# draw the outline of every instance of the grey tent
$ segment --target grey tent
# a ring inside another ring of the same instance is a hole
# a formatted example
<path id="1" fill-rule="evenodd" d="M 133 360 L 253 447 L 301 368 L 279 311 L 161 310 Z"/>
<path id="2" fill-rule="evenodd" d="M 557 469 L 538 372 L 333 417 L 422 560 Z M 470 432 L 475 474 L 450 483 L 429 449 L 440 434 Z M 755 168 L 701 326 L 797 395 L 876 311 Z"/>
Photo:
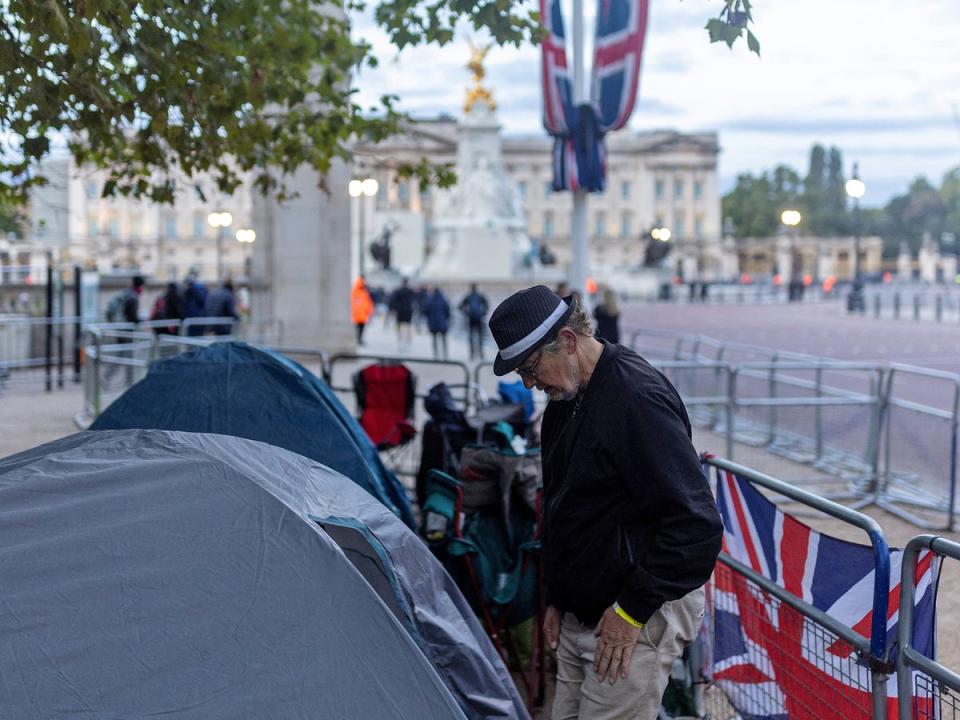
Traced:
<path id="1" fill-rule="evenodd" d="M 126 430 L 82 433 L 0 460 L 0 718 L 163 716 L 174 718 L 422 718 L 521 717 L 525 715 L 505 669 L 447 576 L 413 534 L 377 500 L 335 472 L 292 452 L 236 437 L 161 431 Z"/>

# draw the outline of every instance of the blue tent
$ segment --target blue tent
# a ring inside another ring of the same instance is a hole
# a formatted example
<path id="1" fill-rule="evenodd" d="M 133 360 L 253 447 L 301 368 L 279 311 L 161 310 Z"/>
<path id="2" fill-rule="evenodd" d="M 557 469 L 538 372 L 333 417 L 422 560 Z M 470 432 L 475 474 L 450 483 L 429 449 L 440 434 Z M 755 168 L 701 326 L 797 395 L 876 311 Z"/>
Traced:
<path id="1" fill-rule="evenodd" d="M 0 460 L 0 574 L 3 600 L 0 618 L 0 712 L 4 719 L 60 717 L 294 718 L 480 719 L 529 720 L 507 670 L 458 590 L 425 545 L 381 504 L 340 475 L 301 456 L 267 444 L 221 435 L 143 430 L 84 432 Z"/>
<path id="2" fill-rule="evenodd" d="M 147 376 L 117 399 L 92 423 L 90 430 L 123 429 L 154 429 L 225 434 L 262 441 L 297 453 L 317 461 L 345 475 L 382 502 L 411 528 L 416 524 L 403 486 L 383 464 L 367 435 L 327 385 L 303 367 L 280 354 L 236 342 L 216 343 L 153 363 Z"/>

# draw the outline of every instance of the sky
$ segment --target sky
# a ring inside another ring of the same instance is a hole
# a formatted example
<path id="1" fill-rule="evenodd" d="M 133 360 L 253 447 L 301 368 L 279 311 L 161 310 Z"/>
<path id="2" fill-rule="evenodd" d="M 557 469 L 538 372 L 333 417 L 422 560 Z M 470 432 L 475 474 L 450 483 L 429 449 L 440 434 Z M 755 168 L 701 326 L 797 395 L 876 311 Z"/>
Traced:
<path id="1" fill-rule="evenodd" d="M 629 127 L 639 130 L 668 128 L 683 131 L 717 131 L 721 148 L 718 172 L 723 193 L 732 188 L 739 173 L 758 173 L 783 162 L 805 173 L 812 144 L 836 145 L 843 152 L 847 175 L 854 160 L 867 189 L 863 205 L 879 206 L 906 190 L 913 178 L 923 174 L 938 186 L 945 171 L 960 164 L 960 0 L 754 0 L 754 31 L 761 43 L 761 58 L 748 52 L 743 39 L 730 50 L 723 44 L 710 44 L 704 26 L 720 9 L 722 0 L 651 0 L 639 95 Z M 367 106 L 387 91 L 400 96 L 400 109 L 422 118 L 445 112 L 458 117 L 470 76 L 465 64 L 469 58 L 465 32 L 446 48 L 422 47 L 398 52 L 368 17 L 355 18 L 355 32 L 371 42 L 382 64 L 375 70 L 364 69 L 356 78 L 359 102 Z M 487 56 L 487 86 L 492 88 L 506 135 L 541 135 L 538 48 L 493 48 Z M 589 38 L 595 4 L 586 0 Z M 565 16 L 569 35 L 570 9 Z"/>

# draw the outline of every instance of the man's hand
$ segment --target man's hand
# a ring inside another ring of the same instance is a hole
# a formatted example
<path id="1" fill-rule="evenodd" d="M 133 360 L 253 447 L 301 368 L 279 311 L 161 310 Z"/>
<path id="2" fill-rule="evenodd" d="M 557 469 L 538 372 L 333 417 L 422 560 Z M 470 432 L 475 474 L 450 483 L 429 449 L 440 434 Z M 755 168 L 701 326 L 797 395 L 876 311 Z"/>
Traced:
<path id="1" fill-rule="evenodd" d="M 557 649 L 560 630 L 561 618 L 561 613 L 554 606 L 547 606 L 546 609 L 543 624 L 543 629 L 544 637 L 549 647 L 553 650 Z"/>
<path id="2" fill-rule="evenodd" d="M 642 628 L 635 627 L 619 616 L 612 607 L 606 610 L 596 628 L 595 634 L 598 638 L 594 666 L 599 682 L 604 682 L 608 675 L 611 686 L 615 683 L 618 677 L 628 678 L 630 662 Z"/>

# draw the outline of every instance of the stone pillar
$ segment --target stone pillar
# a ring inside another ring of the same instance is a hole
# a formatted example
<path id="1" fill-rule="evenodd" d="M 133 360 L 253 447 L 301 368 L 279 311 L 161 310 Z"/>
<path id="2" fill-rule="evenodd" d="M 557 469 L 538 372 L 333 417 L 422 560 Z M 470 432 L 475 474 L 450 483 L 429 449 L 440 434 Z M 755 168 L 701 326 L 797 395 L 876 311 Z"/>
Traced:
<path id="1" fill-rule="evenodd" d="M 924 233 L 923 241 L 920 249 L 918 258 L 921 281 L 928 283 L 935 283 L 940 256 L 937 244 L 928 233 Z"/>
<path id="2" fill-rule="evenodd" d="M 941 261 L 942 265 L 943 282 L 948 286 L 952 286 L 956 284 L 958 264 L 957 255 L 949 254 L 943 256 Z"/>
<path id="3" fill-rule="evenodd" d="M 830 244 L 821 238 L 818 242 L 817 279 L 823 281 L 828 277 L 836 274 L 834 268 L 834 258 Z"/>
<path id="4" fill-rule="evenodd" d="M 787 284 L 792 276 L 792 248 L 791 239 L 786 236 L 782 235 L 776 238 L 776 248 L 777 270 L 780 275 L 783 282 Z"/>
<path id="5" fill-rule="evenodd" d="M 254 227 L 257 233 L 252 260 L 253 300 L 253 320 L 275 318 L 283 323 L 283 345 L 325 350 L 329 352 L 352 351 L 355 347 L 354 334 L 350 319 L 349 298 L 351 282 L 351 245 L 350 208 L 347 187 L 350 177 L 349 168 L 337 160 L 325 178 L 329 195 L 318 187 L 319 175 L 306 166 L 287 179 L 287 188 L 299 195 L 283 203 L 255 194 L 253 206 Z"/>
<path id="6" fill-rule="evenodd" d="M 899 252 L 897 260 L 897 270 L 898 280 L 902 282 L 908 281 L 912 279 L 912 259 L 908 244 L 905 242 L 900 242 Z"/>

